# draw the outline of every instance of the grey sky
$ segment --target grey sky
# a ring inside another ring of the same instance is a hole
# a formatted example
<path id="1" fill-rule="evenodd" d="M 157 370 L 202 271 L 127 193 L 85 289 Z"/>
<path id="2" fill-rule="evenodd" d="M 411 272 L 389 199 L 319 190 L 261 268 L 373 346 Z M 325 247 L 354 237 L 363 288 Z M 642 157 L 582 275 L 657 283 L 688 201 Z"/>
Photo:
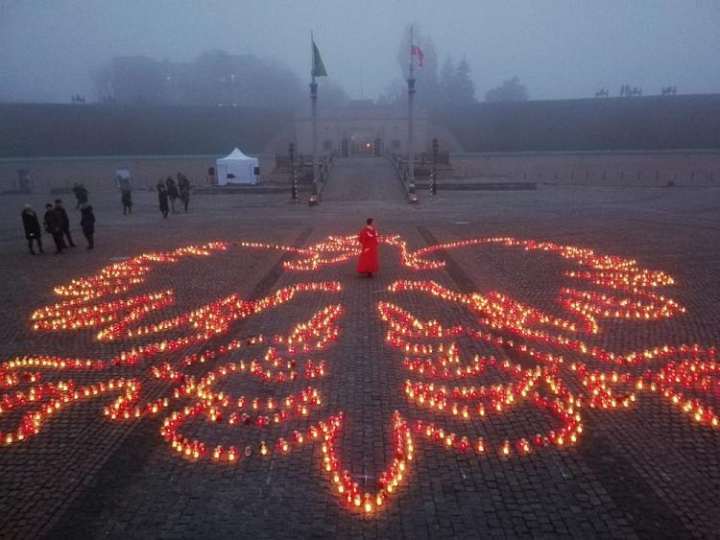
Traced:
<path id="1" fill-rule="evenodd" d="M 68 101 L 71 93 L 92 94 L 88 71 L 115 56 L 142 54 L 159 59 L 188 60 L 211 48 L 280 59 L 305 78 L 309 70 L 309 33 L 312 28 L 331 77 L 343 85 L 351 97 L 360 97 L 362 71 L 365 97 L 375 97 L 400 75 L 396 59 L 401 34 L 406 23 L 413 22 L 434 39 L 440 64 L 448 53 L 456 58 L 465 54 L 470 62 L 479 100 L 487 89 L 516 74 L 526 84 L 533 99 L 588 97 L 603 86 L 615 94 L 622 83 L 643 87 L 646 94 L 656 94 L 663 85 L 676 85 L 680 93 L 720 92 L 720 2 L 713 0 L 324 0 L 0 0 L 0 100 Z"/>

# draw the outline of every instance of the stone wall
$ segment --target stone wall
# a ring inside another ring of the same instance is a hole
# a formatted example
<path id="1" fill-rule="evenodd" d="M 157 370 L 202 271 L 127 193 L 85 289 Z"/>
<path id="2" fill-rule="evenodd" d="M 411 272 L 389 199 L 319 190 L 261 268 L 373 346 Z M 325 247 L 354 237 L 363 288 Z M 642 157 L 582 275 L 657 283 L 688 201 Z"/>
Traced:
<path id="1" fill-rule="evenodd" d="M 432 111 L 430 119 L 432 123 L 444 126 L 454 135 L 457 146 L 450 149 L 457 152 L 531 152 L 680 150 L 720 149 L 720 95 L 661 96 L 545 101 L 533 101 L 518 103 L 482 103 L 474 106 Z"/>
<path id="2" fill-rule="evenodd" d="M 0 158 L 74 156 L 151 156 L 228 155 L 236 146 L 247 154 L 272 154 L 267 148 L 282 131 L 292 124 L 294 112 L 284 109 L 271 109 L 219 107 L 159 107 L 145 106 L 38 104 L 0 104 Z"/>

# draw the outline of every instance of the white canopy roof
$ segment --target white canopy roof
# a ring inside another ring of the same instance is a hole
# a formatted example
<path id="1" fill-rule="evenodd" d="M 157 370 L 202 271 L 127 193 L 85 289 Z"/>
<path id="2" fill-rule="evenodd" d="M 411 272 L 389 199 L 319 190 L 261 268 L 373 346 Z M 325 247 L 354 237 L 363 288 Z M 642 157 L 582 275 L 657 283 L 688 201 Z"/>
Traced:
<path id="1" fill-rule="evenodd" d="M 252 158 L 247 156 L 239 149 L 235 148 L 229 155 L 224 158 L 217 159 L 217 163 L 218 162 L 239 161 L 256 160 L 256 158 Z"/>

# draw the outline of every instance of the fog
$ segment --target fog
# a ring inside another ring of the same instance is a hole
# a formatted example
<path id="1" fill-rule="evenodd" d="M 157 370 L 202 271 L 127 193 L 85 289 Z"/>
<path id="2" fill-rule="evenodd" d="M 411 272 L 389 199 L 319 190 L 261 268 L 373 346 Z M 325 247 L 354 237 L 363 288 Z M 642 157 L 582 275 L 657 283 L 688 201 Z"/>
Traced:
<path id="1" fill-rule="evenodd" d="M 528 89 L 531 99 L 588 98 L 604 87 L 615 96 L 623 83 L 642 88 L 645 95 L 658 94 L 662 86 L 675 85 L 679 94 L 720 92 L 720 4 L 714 0 L 364 0 L 353 2 L 334 0 L 203 0 L 0 0 L 0 101 L 68 102 L 71 94 L 93 95 L 90 72 L 117 56 L 144 55 L 157 60 L 189 61 L 208 50 L 221 49 L 233 54 L 248 54 L 279 60 L 306 81 L 310 67 L 309 36 L 312 29 L 331 79 L 344 87 L 350 98 L 376 98 L 401 76 L 397 55 L 406 24 L 413 23 L 435 43 L 439 69 L 448 54 L 457 60 L 466 55 L 479 102 L 487 90 L 516 75 Z"/>

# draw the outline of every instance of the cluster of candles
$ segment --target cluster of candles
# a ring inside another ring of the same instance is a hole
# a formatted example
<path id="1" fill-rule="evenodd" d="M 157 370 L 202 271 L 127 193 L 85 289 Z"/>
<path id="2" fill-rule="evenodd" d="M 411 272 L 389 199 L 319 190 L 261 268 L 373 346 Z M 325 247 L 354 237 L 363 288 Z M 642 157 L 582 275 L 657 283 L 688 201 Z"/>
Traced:
<path id="1" fill-rule="evenodd" d="M 326 427 L 321 432 L 323 441 L 321 446 L 322 462 L 323 471 L 328 475 L 331 480 L 333 488 L 347 507 L 366 514 L 371 514 L 385 507 L 389 496 L 397 491 L 403 479 L 409 471 L 409 466 L 414 458 L 414 446 L 411 428 L 397 411 L 393 414 L 392 427 L 392 452 L 393 458 L 388 468 L 379 475 L 376 493 L 364 491 L 348 470 L 343 468 L 336 445 L 337 440 L 340 434 L 344 418 L 342 414 L 331 418 Z"/>
<path id="2" fill-rule="evenodd" d="M 720 417 L 713 407 L 702 402 L 697 396 L 720 396 L 720 365 L 715 348 L 704 348 L 697 345 L 689 346 L 685 345 L 678 347 L 662 347 L 623 357 L 616 358 L 615 364 L 625 368 L 642 362 L 656 362 L 663 359 L 674 359 L 655 371 L 647 369 L 639 375 L 626 371 L 613 370 L 606 372 L 592 370 L 583 362 L 576 362 L 571 365 L 571 369 L 580 379 L 587 392 L 589 406 L 604 409 L 627 408 L 637 401 L 640 392 L 654 393 L 662 397 L 670 404 L 696 423 L 715 428 L 720 427 Z M 616 391 L 619 386 L 625 390 L 621 393 Z"/>
<path id="3" fill-rule="evenodd" d="M 556 365 L 526 369 L 519 365 L 489 357 L 475 356 L 469 365 L 462 365 L 459 351 L 455 342 L 434 348 L 432 344 L 412 345 L 415 340 L 449 338 L 474 334 L 459 325 L 444 329 L 437 321 L 421 321 L 399 307 L 383 301 L 378 305 L 382 319 L 390 325 L 386 339 L 391 346 L 425 357 L 412 359 L 406 356 L 402 364 L 409 371 L 433 378 L 466 380 L 472 378 L 482 378 L 491 367 L 513 380 L 509 385 L 498 384 L 491 386 L 456 386 L 450 391 L 445 385 L 406 380 L 404 386 L 405 397 L 415 405 L 468 422 L 485 421 L 506 413 L 520 403 L 527 403 L 544 411 L 560 421 L 561 427 L 546 434 L 537 433 L 529 439 L 522 437 L 514 441 L 493 442 L 480 438 L 474 441 L 431 423 L 417 422 L 415 428 L 417 432 L 447 447 L 465 452 L 473 449 L 482 456 L 494 448 L 503 457 L 515 452 L 526 455 L 534 447 L 541 447 L 553 444 L 559 447 L 574 445 L 583 431 L 582 418 L 579 409 L 582 403 L 558 379 Z M 541 395 L 538 391 L 541 386 L 545 387 L 551 398 Z M 532 316 L 531 320 L 554 322 Z M 437 284 L 429 283 L 430 290 L 436 290 Z M 390 290 L 398 290 L 394 283 Z"/>
<path id="4" fill-rule="evenodd" d="M 569 322 L 551 317 L 534 308 L 522 305 L 514 300 L 510 302 L 511 309 L 502 310 L 503 303 L 499 304 L 492 298 L 506 298 L 493 293 L 484 296 L 476 293 L 466 295 L 452 291 L 433 281 L 413 281 L 401 280 L 389 285 L 389 291 L 419 291 L 466 307 L 477 312 L 480 322 L 496 333 L 500 331 L 543 345 L 551 346 L 567 351 L 591 357 L 597 361 L 606 362 L 624 361 L 625 357 L 608 351 L 600 347 L 590 345 L 581 340 L 567 337 L 558 332 L 549 332 L 531 327 L 529 325 L 550 326 L 559 331 L 570 333 L 576 332 L 576 328 Z M 543 352 L 531 346 L 517 343 L 512 340 L 485 333 L 484 341 L 504 345 L 542 361 L 549 361 L 553 363 L 562 363 L 564 359 Z M 393 327 L 389 339 L 395 346 L 404 347 L 406 352 L 430 354 L 435 350 L 430 344 L 413 344 L 410 340 L 403 340 L 403 334 Z M 454 332 L 480 338 L 484 333 L 468 328 L 455 327 Z M 412 326 L 406 326 L 406 333 L 408 333 Z M 638 357 L 634 353 L 630 357 Z M 398 328 L 405 327 L 399 324 Z"/>
<path id="5" fill-rule="evenodd" d="M 51 331 L 77 330 L 89 328 L 104 327 L 95 337 L 99 340 L 113 341 L 121 337 L 131 337 L 135 335 L 127 329 L 152 312 L 172 304 L 174 300 L 173 290 L 169 290 L 144 294 L 124 299 L 118 299 L 100 303 L 96 303 L 106 297 L 126 293 L 136 286 L 145 282 L 147 275 L 153 271 L 155 265 L 174 263 L 185 257 L 197 257 L 210 256 L 213 252 L 226 250 L 230 245 L 226 243 L 210 243 L 205 245 L 184 247 L 169 252 L 144 254 L 104 267 L 95 275 L 73 280 L 67 285 L 59 286 L 54 289 L 55 294 L 69 299 L 35 310 L 31 316 L 34 330 Z"/>
<path id="6" fill-rule="evenodd" d="M 593 333 L 599 332 L 596 317 L 622 319 L 649 320 L 672 317 L 677 314 L 684 313 L 685 309 L 672 300 L 654 292 L 657 288 L 674 284 L 673 278 L 662 272 L 639 268 L 636 261 L 619 257 L 597 254 L 593 250 L 530 240 L 519 240 L 509 237 L 472 239 L 430 246 L 416 251 L 411 256 L 418 260 L 428 262 L 422 257 L 435 252 L 474 246 L 491 245 L 521 248 L 527 251 L 537 251 L 553 253 L 578 265 L 582 270 L 572 270 L 564 272 L 567 277 L 584 281 L 589 284 L 624 292 L 629 296 L 620 298 L 591 291 L 582 291 L 572 288 L 561 288 L 558 302 L 583 320 L 585 329 Z M 415 268 L 411 263 L 406 265 Z"/>
<path id="7" fill-rule="evenodd" d="M 166 411 L 174 400 L 183 399 L 192 403 L 168 414 L 160 432 L 175 451 L 188 458 L 234 463 L 249 455 L 269 456 L 287 454 L 311 441 L 320 447 L 321 465 L 337 495 L 348 508 L 370 515 L 387 506 L 388 497 L 398 490 L 414 458 L 413 433 L 455 451 L 478 454 L 523 455 L 545 446 L 567 447 L 576 443 L 583 432 L 581 408 L 613 409 L 630 407 L 642 392 L 656 393 L 700 425 L 719 427 L 720 416 L 697 397 L 720 395 L 720 370 L 716 350 L 695 346 L 664 347 L 620 356 L 567 335 L 600 333 L 600 319 L 655 320 L 683 313 L 685 309 L 655 291 L 674 282 L 668 274 L 639 268 L 634 260 L 597 254 L 593 250 L 505 237 L 475 239 L 432 246 L 412 252 L 399 236 L 380 236 L 379 241 L 398 250 L 401 264 L 416 271 L 443 268 L 446 262 L 425 257 L 434 253 L 470 246 L 494 245 L 555 254 L 579 266 L 564 275 L 589 286 L 585 289 L 561 287 L 557 301 L 577 322 L 546 314 L 498 292 L 461 294 L 431 281 L 396 281 L 388 291 L 419 291 L 474 311 L 482 329 L 460 324 L 445 327 L 435 320 L 423 321 L 391 302 L 378 302 L 379 315 L 388 325 L 387 344 L 404 352 L 403 366 L 408 372 L 431 381 L 406 380 L 403 388 L 407 401 L 436 415 L 482 425 L 522 404 L 537 408 L 560 424 L 547 432 L 507 439 L 472 438 L 430 421 L 414 420 L 411 425 L 397 411 L 392 418 L 392 462 L 380 476 L 375 490 L 365 490 L 342 465 L 337 445 L 345 419 L 342 412 L 283 437 L 250 445 L 216 445 L 181 433 L 194 418 L 230 426 L 268 427 L 311 416 L 323 402 L 323 396 L 313 385 L 281 398 L 235 396 L 217 387 L 224 378 L 247 375 L 272 384 L 327 376 L 326 361 L 309 358 L 299 367 L 297 356 L 317 354 L 339 338 L 337 320 L 343 312 L 340 303 L 324 307 L 285 336 L 266 337 L 260 334 L 149 367 L 150 378 L 175 384 L 169 396 L 144 402 L 145 384 L 134 378 L 117 378 L 81 387 L 73 381 L 42 382 L 42 371 L 102 371 L 112 366 L 132 366 L 152 357 L 178 351 L 227 333 L 233 323 L 290 301 L 299 292 L 339 292 L 339 282 L 299 283 L 252 302 L 231 295 L 181 315 L 150 324 L 140 324 L 151 313 L 171 305 L 175 299 L 172 290 L 152 292 L 121 299 L 105 298 L 127 293 L 144 281 L 155 265 L 176 262 L 185 257 L 204 257 L 233 246 L 255 249 L 277 250 L 298 255 L 297 259 L 283 263 L 287 270 L 308 271 L 347 261 L 360 253 L 356 236 L 335 236 L 308 248 L 249 242 L 214 243 L 143 255 L 104 267 L 99 273 L 54 289 L 65 301 L 38 309 L 31 316 L 35 331 L 94 329 L 99 342 L 144 337 L 179 329 L 188 332 L 182 337 L 139 345 L 114 357 L 110 362 L 44 356 L 19 358 L 0 364 L 0 388 L 12 388 L 26 382 L 32 387 L 0 396 L 0 414 L 31 407 L 14 430 L 0 434 L 0 442 L 10 446 L 38 433 L 46 421 L 67 406 L 85 399 L 114 395 L 104 412 L 110 420 L 129 420 Z M 531 358 L 538 364 L 530 369 L 493 357 L 476 356 L 464 363 L 455 340 L 463 337 Z M 196 364 L 213 363 L 232 352 L 265 345 L 265 352 L 258 357 L 226 363 L 197 379 L 185 369 Z M 578 360 L 568 366 L 584 393 L 574 396 L 561 380 L 565 352 L 600 362 L 602 372 Z M 492 369 L 511 382 L 486 386 L 481 383 Z M 595 290 L 600 287 L 614 291 L 610 295 Z"/>
<path id="8" fill-rule="evenodd" d="M 212 422 L 225 422 L 230 425 L 251 425 L 259 427 L 281 424 L 294 416 L 305 417 L 323 402 L 318 389 L 308 387 L 297 395 L 290 395 L 280 400 L 242 397 L 234 398 L 224 391 L 215 391 L 214 386 L 225 377 L 246 373 L 262 377 L 263 381 L 276 383 L 296 379 L 295 359 L 283 360 L 279 355 L 276 347 L 268 347 L 262 362 L 257 360 L 232 362 L 207 373 L 197 384 L 193 378 L 182 379 L 168 366 L 162 371 L 174 380 L 183 380 L 183 384 L 175 392 L 175 397 L 192 397 L 196 402 L 180 411 L 173 412 L 163 423 L 162 434 L 170 445 L 182 455 L 197 459 L 207 454 L 217 461 L 237 462 L 240 456 L 237 447 L 214 446 L 211 454 L 206 452 L 209 446 L 206 442 L 185 438 L 180 431 L 184 423 L 203 414 Z M 296 324 L 288 336 L 275 336 L 272 341 L 277 346 L 283 346 L 290 357 L 303 353 L 322 351 L 338 338 L 338 327 L 335 323 L 343 311 L 338 303 L 317 311 L 307 322 Z M 242 347 L 243 343 L 236 340 L 225 346 L 185 357 L 181 363 L 186 366 L 211 361 Z M 305 439 L 297 430 L 291 441 L 281 438 L 273 445 L 262 441 L 256 450 L 262 455 L 273 454 L 273 447 L 282 453 L 288 453 L 293 445 L 301 445 Z M 306 360 L 305 377 L 310 380 L 326 374 L 325 361 Z M 290 370 L 288 374 L 269 371 L 268 365 L 274 368 L 282 367 Z M 314 438 L 318 437 L 317 428 L 312 425 L 307 433 Z M 256 337 L 249 344 L 260 344 L 266 340 Z M 250 455 L 254 449 L 247 445 L 243 453 Z M 232 407 L 238 411 L 228 412 Z"/>
<path id="9" fill-rule="evenodd" d="M 209 243 L 201 246 L 188 246 L 168 252 L 143 254 L 125 261 L 118 262 L 103 268 L 94 276 L 73 280 L 67 285 L 56 287 L 54 290 L 57 295 L 83 300 L 98 299 L 107 296 L 126 292 L 132 287 L 145 281 L 145 276 L 152 271 L 153 265 L 173 263 L 185 257 L 209 256 L 216 251 L 225 251 L 230 244 L 224 243 Z M 57 309 L 63 309 L 66 305 L 71 306 L 78 304 L 59 304 Z"/>
<path id="10" fill-rule="evenodd" d="M 278 400 L 271 398 L 248 398 L 244 396 L 233 398 L 228 393 L 221 391 L 214 391 L 213 387 L 221 380 L 230 375 L 237 373 L 239 369 L 237 363 L 231 363 L 215 370 L 205 375 L 197 385 L 193 385 L 194 393 L 198 401 L 209 406 L 207 416 L 213 422 L 221 422 L 224 417 L 229 425 L 255 425 L 261 427 L 284 422 L 294 415 L 303 416 L 308 416 L 311 409 L 319 406 L 322 401 L 320 393 L 314 387 L 308 387 L 297 395 L 290 395 Z M 233 407 L 242 412 L 241 414 L 234 412 L 226 414 L 227 409 Z M 252 411 L 258 414 L 254 418 L 246 411 Z"/>
<path id="11" fill-rule="evenodd" d="M 98 360 L 76 359 L 42 355 L 40 356 L 25 356 L 13 359 L 0 364 L 0 379 L 7 374 L 14 371 L 25 370 L 44 370 L 63 371 L 103 370 L 105 367 L 105 362 Z"/>
<path id="12" fill-rule="evenodd" d="M 24 441 L 33 436 L 38 434 L 47 420 L 58 415 L 61 411 L 69 406 L 84 400 L 95 398 L 112 393 L 131 394 L 135 391 L 135 387 L 138 383 L 133 379 L 118 378 L 95 384 L 79 387 L 72 381 L 52 383 L 43 383 L 32 386 L 26 391 L 18 391 L 13 394 L 3 395 L 0 399 L 0 415 L 20 407 L 36 406 L 34 410 L 29 411 L 22 416 L 18 427 L 10 432 L 0 432 L 0 441 L 7 446 Z"/>
<path id="13" fill-rule="evenodd" d="M 297 248 L 290 246 L 252 242 L 243 242 L 238 244 L 242 247 L 277 250 L 299 254 L 299 259 L 284 262 L 284 268 L 289 270 L 304 271 L 313 271 L 323 266 L 345 262 L 359 255 L 360 249 L 357 235 L 349 235 L 347 236 L 329 236 L 327 240 L 316 244 L 308 248 Z M 426 260 L 409 250 L 405 241 L 398 235 L 380 235 L 377 242 L 397 248 L 403 265 L 419 270 L 435 269 L 443 267 L 445 263 L 441 261 Z"/>
<path id="14" fill-rule="evenodd" d="M 121 320 L 127 325 L 131 319 L 136 321 L 151 311 L 171 304 L 173 300 L 173 292 L 169 290 L 156 293 L 145 294 L 125 299 L 116 300 L 95 305 L 88 305 L 83 301 L 75 300 L 59 303 L 36 310 L 31 317 L 34 322 L 33 329 L 50 331 L 82 329 L 113 324 L 116 329 L 98 334 L 98 340 L 111 339 L 119 336 L 122 325 L 118 324 Z M 127 311 L 128 315 L 121 319 L 119 314 Z"/>
<path id="15" fill-rule="evenodd" d="M 168 252 L 144 254 L 103 268 L 96 275 L 75 280 L 54 290 L 56 294 L 66 297 L 64 301 L 38 309 L 31 316 L 34 330 L 42 331 L 97 329 L 96 340 L 107 341 L 145 336 L 179 328 L 188 328 L 194 333 L 172 340 L 164 340 L 120 353 L 109 362 L 44 356 L 19 358 L 0 364 L 0 388 L 11 388 L 25 382 L 32 385 L 27 391 L 3 395 L 1 413 L 21 406 L 34 408 L 22 418 L 20 428 L 1 437 L 7 443 L 23 440 L 39 431 L 44 420 L 68 404 L 83 398 L 100 396 L 112 391 L 119 394 L 104 410 L 109 419 L 131 419 L 158 413 L 168 407 L 171 399 L 188 396 L 189 390 L 197 387 L 192 377 L 185 377 L 184 368 L 246 346 L 263 344 L 263 335 L 242 340 L 234 340 L 218 349 L 184 357 L 176 366 L 166 363 L 150 367 L 150 377 L 158 380 L 179 383 L 170 396 L 142 403 L 143 384 L 137 379 L 115 379 L 80 388 L 73 381 L 41 384 L 41 370 L 61 371 L 66 370 L 101 371 L 113 365 L 131 366 L 146 358 L 181 350 L 189 345 L 225 333 L 231 323 L 290 301 L 297 292 L 312 291 L 338 292 L 339 283 L 303 283 L 282 289 L 265 298 L 247 302 L 233 295 L 180 316 L 144 326 L 138 325 L 149 313 L 172 304 L 175 298 L 172 290 L 141 294 L 128 298 L 104 300 L 109 296 L 124 294 L 144 281 L 156 264 L 173 263 L 190 256 L 210 256 L 213 252 L 226 250 L 232 243 L 212 243 L 201 246 L 191 246 Z M 319 312 L 306 323 L 296 326 L 288 337 L 275 337 L 275 346 L 286 347 L 288 355 L 322 350 L 337 337 L 337 326 L 333 324 L 342 311 L 338 304 Z M 297 376 L 294 358 L 285 362 L 288 371 L 271 373 L 265 366 L 279 367 L 282 361 L 275 347 L 270 347 L 263 361 L 240 362 L 239 368 L 268 381 L 294 380 Z M 306 360 L 303 375 L 310 380 L 326 374 L 326 361 Z"/>
<path id="16" fill-rule="evenodd" d="M 479 312 L 478 321 L 491 329 L 490 333 L 458 325 L 446 328 L 435 321 L 421 321 L 405 310 L 387 302 L 379 302 L 378 307 L 382 318 L 390 326 L 385 339 L 390 345 L 417 357 L 406 356 L 402 365 L 411 372 L 439 379 L 481 377 L 494 358 L 475 357 L 473 363 L 461 365 L 456 343 L 423 343 L 423 340 L 455 339 L 460 336 L 466 336 L 497 346 L 504 346 L 547 365 L 546 381 L 553 381 L 553 387 L 561 388 L 557 373 L 564 362 L 563 356 L 540 351 L 534 346 L 493 334 L 501 330 L 543 345 L 552 345 L 566 352 L 588 356 L 606 366 L 624 367 L 649 365 L 643 374 L 635 375 L 626 371 L 594 371 L 582 362 L 571 363 L 570 372 L 576 376 L 584 389 L 584 395 L 575 397 L 563 391 L 565 406 L 551 412 L 566 421 L 560 433 L 561 444 L 574 443 L 582 429 L 577 409 L 586 403 L 593 408 L 606 409 L 629 408 L 637 399 L 639 391 L 656 392 L 698 423 L 717 428 L 720 420 L 714 409 L 696 397 L 690 398 L 676 386 L 692 389 L 695 395 L 713 396 L 720 390 L 720 366 L 715 348 L 705 349 L 697 345 L 673 347 L 667 346 L 625 355 L 616 354 L 557 334 L 533 329 L 529 325 L 548 325 L 564 332 L 578 331 L 569 322 L 553 318 L 494 293 L 483 296 L 477 294 L 465 295 L 450 290 L 432 281 L 398 281 L 389 286 L 390 291 L 421 291 Z M 487 414 L 485 405 L 481 403 L 474 407 L 453 403 L 443 387 L 439 391 L 432 385 L 407 381 L 405 388 L 407 397 L 413 402 L 472 421 Z M 671 362 L 659 369 L 651 369 L 662 359 L 686 358 L 690 360 Z M 546 444 L 549 439 L 536 436 L 533 440 Z M 619 394 L 616 389 L 623 384 L 627 390 Z M 503 444 L 502 451 L 507 454 L 508 445 Z M 496 400 L 495 408 L 504 406 Z"/>
<path id="17" fill-rule="evenodd" d="M 242 300 L 234 296 L 223 299 L 188 313 L 153 325 L 154 331 L 158 332 L 180 327 L 184 327 L 197 333 L 174 339 L 163 340 L 152 344 L 134 347 L 129 351 L 124 351 L 111 360 L 116 365 L 133 365 L 145 359 L 164 353 L 179 351 L 193 344 L 203 342 L 222 334 L 226 333 L 232 323 L 249 316 L 258 314 L 267 309 L 287 303 L 299 292 L 338 292 L 341 285 L 337 282 L 318 282 L 316 283 L 302 283 L 283 288 L 264 298 L 251 301 Z M 142 326 L 138 331 L 145 332 Z"/>
<path id="18" fill-rule="evenodd" d="M 120 394 L 103 411 L 110 420 L 128 420 L 156 414 L 168 408 L 172 398 L 197 398 L 203 407 L 209 404 L 217 419 L 218 404 L 228 404 L 224 393 L 213 394 L 210 390 L 217 379 L 236 372 L 246 372 L 274 382 L 283 382 L 286 378 L 274 376 L 264 368 L 264 363 L 277 367 L 282 361 L 275 347 L 269 347 L 262 363 L 258 361 L 232 363 L 211 373 L 196 384 L 194 377 L 186 377 L 181 368 L 212 360 L 240 348 L 263 344 L 265 340 L 260 336 L 242 341 L 235 340 L 214 350 L 207 350 L 200 354 L 186 356 L 179 362 L 181 367 L 175 368 L 167 362 L 150 368 L 152 378 L 181 384 L 173 392 L 173 397 L 159 398 L 142 404 L 142 383 L 136 379 L 115 379 L 79 388 L 73 381 L 39 384 L 41 376 L 38 370 L 51 370 L 102 371 L 108 367 L 105 362 L 98 360 L 85 360 L 43 356 L 19 358 L 0 364 L 0 380 L 7 389 L 22 382 L 18 372 L 22 372 L 22 381 L 34 384 L 25 392 L 20 391 L 0 397 L 0 414 L 21 407 L 35 407 L 22 418 L 19 428 L 10 433 L 0 433 L 1 440 L 6 444 L 22 441 L 39 432 L 44 421 L 66 406 L 84 398 L 98 397 L 111 393 Z M 322 351 L 338 338 L 338 328 L 335 323 L 342 312 L 341 305 L 335 304 L 320 310 L 307 321 L 296 325 L 288 336 L 277 336 L 271 341 L 286 348 L 288 355 Z M 293 415 L 308 416 L 310 409 L 320 405 L 321 397 L 317 390 L 309 388 L 296 396 L 289 396 L 276 404 L 271 398 L 263 404 L 257 399 L 239 398 L 236 404 L 241 409 L 246 403 L 250 410 L 277 410 L 270 416 L 261 414 L 254 418 L 246 414 L 230 414 L 227 423 L 262 426 L 283 422 Z M 325 360 L 315 361 L 308 359 L 305 364 L 304 375 L 308 380 L 323 377 L 327 373 Z M 285 363 L 289 368 L 295 366 L 296 360 L 292 358 Z M 286 380 L 294 380 L 297 374 L 291 371 Z M 327 290 L 338 290 L 333 284 Z M 260 453 L 268 453 L 267 448 Z"/>
<path id="19" fill-rule="evenodd" d="M 337 339 L 339 331 L 339 327 L 334 324 L 342 312 L 342 307 L 339 303 L 323 309 L 316 313 L 307 323 L 296 325 L 290 335 L 286 338 L 279 336 L 274 339 L 275 343 L 284 345 L 286 347 L 288 354 L 307 353 L 317 350 L 321 350 L 326 348 L 327 344 Z"/>
<path id="20" fill-rule="evenodd" d="M 304 431 L 295 430 L 289 439 L 279 437 L 274 444 L 262 441 L 256 445 L 245 445 L 241 451 L 238 445 L 211 445 L 201 440 L 188 438 L 182 435 L 181 429 L 185 423 L 204 414 L 210 422 L 219 423 L 226 419 L 225 423 L 229 425 L 252 425 L 263 427 L 273 424 L 281 424 L 284 420 L 279 412 L 270 418 L 260 415 L 253 417 L 246 414 L 229 413 L 226 418 L 223 413 L 226 407 L 223 401 L 217 403 L 212 399 L 203 399 L 185 407 L 180 411 L 175 411 L 165 418 L 161 430 L 161 434 L 169 445 L 180 455 L 196 460 L 204 458 L 233 464 L 238 463 L 242 456 L 248 457 L 254 454 L 269 456 L 276 452 L 284 454 L 302 446 L 307 439 L 319 440 L 322 432 L 327 430 L 327 423 L 321 422 L 317 425 L 311 425 Z M 285 398 L 294 402 L 300 400 L 299 408 L 310 408 L 314 404 L 320 404 L 320 394 L 311 389 L 302 393 L 299 397 L 291 397 Z"/>

